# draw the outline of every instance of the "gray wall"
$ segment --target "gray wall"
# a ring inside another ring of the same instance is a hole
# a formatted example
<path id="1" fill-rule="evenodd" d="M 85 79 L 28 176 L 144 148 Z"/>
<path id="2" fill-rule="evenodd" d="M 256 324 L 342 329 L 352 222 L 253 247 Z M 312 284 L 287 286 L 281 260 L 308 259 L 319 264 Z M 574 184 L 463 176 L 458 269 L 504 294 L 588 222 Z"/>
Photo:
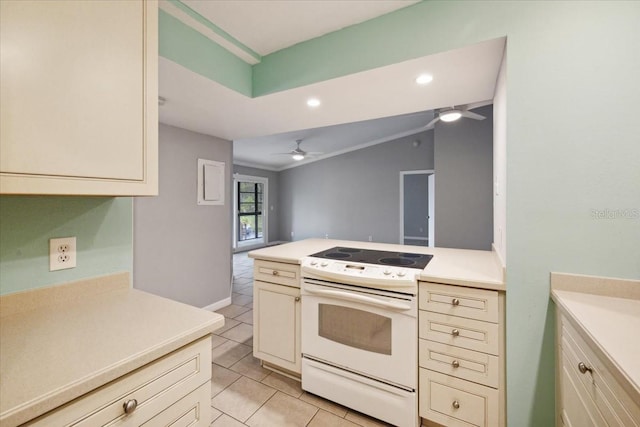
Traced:
<path id="1" fill-rule="evenodd" d="M 269 210 L 267 214 L 268 218 L 267 238 L 267 242 L 271 242 L 279 240 L 287 240 L 280 238 L 279 223 L 278 219 L 279 213 L 279 172 L 237 165 L 233 165 L 233 169 L 234 173 L 245 175 L 268 178 L 268 198 Z"/>
<path id="2" fill-rule="evenodd" d="M 439 247 L 490 250 L 493 237 L 493 198 L 492 194 L 493 160 L 493 134 L 492 105 L 473 110 L 487 118 L 481 121 L 463 118 L 453 123 L 436 123 L 435 131 L 435 245 Z"/>
<path id="3" fill-rule="evenodd" d="M 284 240 L 299 240 L 311 237 L 324 237 L 362 241 L 367 241 L 369 236 L 376 242 L 398 243 L 400 238 L 399 221 L 399 171 L 433 169 L 433 131 L 416 135 L 377 145 L 280 172 L 280 238 Z M 417 148 L 412 145 L 417 138 L 423 142 Z"/>
<path id="4" fill-rule="evenodd" d="M 134 198 L 134 287 L 155 294 L 200 307 L 205 307 L 229 297 L 231 292 L 231 232 L 232 193 L 226 192 L 224 206 L 200 206 L 196 205 L 197 169 L 197 159 L 201 158 L 225 162 L 225 188 L 231 189 L 232 157 L 232 142 L 170 126 L 159 124 L 159 197 Z"/>

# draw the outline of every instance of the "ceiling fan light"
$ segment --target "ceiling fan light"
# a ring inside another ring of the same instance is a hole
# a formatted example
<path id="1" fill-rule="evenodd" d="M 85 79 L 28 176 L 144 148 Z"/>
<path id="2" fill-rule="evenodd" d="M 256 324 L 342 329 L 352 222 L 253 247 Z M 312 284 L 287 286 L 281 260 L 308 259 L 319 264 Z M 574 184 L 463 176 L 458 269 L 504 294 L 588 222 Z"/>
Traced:
<path id="1" fill-rule="evenodd" d="M 421 74 L 415 80 L 418 85 L 425 85 L 429 83 L 433 80 L 433 77 L 431 75 L 427 74 Z"/>
<path id="2" fill-rule="evenodd" d="M 321 101 L 317 98 L 309 98 L 307 101 L 307 105 L 312 108 L 318 107 L 321 103 Z"/>
<path id="3" fill-rule="evenodd" d="M 462 115 L 460 111 L 456 110 L 451 110 L 446 112 L 440 113 L 439 117 L 441 121 L 448 122 L 452 122 L 458 120 Z"/>
<path id="4" fill-rule="evenodd" d="M 292 155 L 293 160 L 299 161 L 304 159 L 306 157 L 302 154 L 297 153 Z"/>

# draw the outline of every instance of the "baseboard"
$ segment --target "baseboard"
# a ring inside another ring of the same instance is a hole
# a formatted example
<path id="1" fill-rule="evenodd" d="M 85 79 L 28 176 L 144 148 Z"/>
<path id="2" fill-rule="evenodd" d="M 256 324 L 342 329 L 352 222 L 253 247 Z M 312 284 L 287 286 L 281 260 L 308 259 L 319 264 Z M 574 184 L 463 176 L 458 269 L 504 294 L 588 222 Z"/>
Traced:
<path id="1" fill-rule="evenodd" d="M 224 299 L 202 308 L 203 309 L 209 311 L 215 311 L 217 310 L 225 307 L 231 305 L 232 301 L 231 302 L 231 297 L 228 297 Z"/>
<path id="2" fill-rule="evenodd" d="M 233 253 L 235 254 L 244 252 L 248 252 L 254 250 L 272 246 L 281 245 L 279 244 L 291 243 L 288 241 L 283 241 L 279 240 L 277 241 L 273 241 L 256 245 L 247 246 L 243 247 L 239 247 L 233 248 Z"/>

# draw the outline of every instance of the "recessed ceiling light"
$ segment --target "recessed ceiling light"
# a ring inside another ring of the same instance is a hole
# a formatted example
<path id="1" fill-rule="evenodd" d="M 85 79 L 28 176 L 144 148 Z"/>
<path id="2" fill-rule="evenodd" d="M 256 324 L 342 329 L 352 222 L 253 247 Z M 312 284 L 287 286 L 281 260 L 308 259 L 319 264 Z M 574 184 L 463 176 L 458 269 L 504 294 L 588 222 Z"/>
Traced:
<path id="1" fill-rule="evenodd" d="M 431 75 L 427 74 L 422 74 L 416 78 L 416 83 L 420 85 L 425 85 L 429 83 L 433 80 L 433 77 Z"/>
<path id="2" fill-rule="evenodd" d="M 307 101 L 307 105 L 310 107 L 318 107 L 321 103 L 319 99 L 315 98 L 309 98 Z"/>
<path id="3" fill-rule="evenodd" d="M 441 121 L 448 122 L 452 122 L 459 119 L 462 115 L 462 113 L 458 110 L 453 109 L 455 110 L 451 110 L 441 113 L 440 113 L 439 117 Z"/>

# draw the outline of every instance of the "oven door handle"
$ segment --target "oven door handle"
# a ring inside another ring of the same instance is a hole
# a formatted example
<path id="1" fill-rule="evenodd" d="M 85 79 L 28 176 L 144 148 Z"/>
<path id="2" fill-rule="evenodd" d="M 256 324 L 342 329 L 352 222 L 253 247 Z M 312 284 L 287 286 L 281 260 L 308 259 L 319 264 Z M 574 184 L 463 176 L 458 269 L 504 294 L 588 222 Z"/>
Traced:
<path id="1" fill-rule="evenodd" d="M 401 311 L 407 311 L 411 309 L 410 305 L 394 302 L 385 301 L 370 297 L 347 292 L 330 290 L 313 289 L 305 288 L 306 292 L 313 294 L 324 296 L 336 299 L 346 300 L 391 309 Z"/>

